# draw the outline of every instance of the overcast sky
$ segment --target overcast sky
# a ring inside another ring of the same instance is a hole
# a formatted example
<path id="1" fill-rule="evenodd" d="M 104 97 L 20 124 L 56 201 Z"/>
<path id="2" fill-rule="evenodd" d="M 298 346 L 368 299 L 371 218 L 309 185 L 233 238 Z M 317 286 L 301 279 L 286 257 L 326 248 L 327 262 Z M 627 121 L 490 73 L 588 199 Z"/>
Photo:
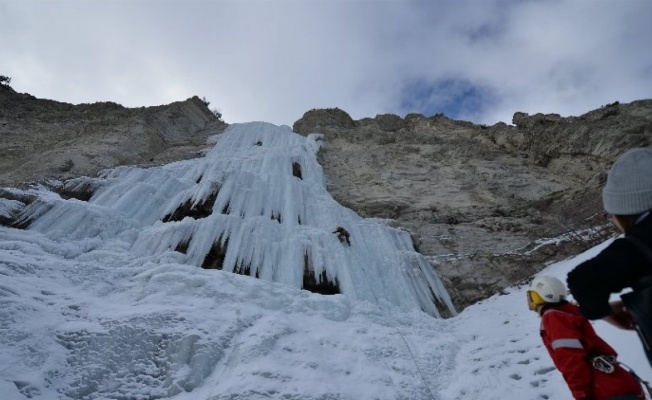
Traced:
<path id="1" fill-rule="evenodd" d="M 129 107 L 160 105 L 197 95 L 211 101 L 210 107 L 219 109 L 228 123 L 261 121 L 291 125 L 311 108 L 340 107 L 356 119 L 387 113 L 403 115 L 413 112 L 430 116 L 437 113 L 478 123 L 510 122 L 515 111 L 578 115 L 615 101 L 625 102 L 652 97 L 652 0 L 303 0 L 171 1 L 165 0 L 79 1 L 0 0 L 0 75 L 10 76 L 13 89 L 39 97 L 73 103 L 113 101 Z"/>

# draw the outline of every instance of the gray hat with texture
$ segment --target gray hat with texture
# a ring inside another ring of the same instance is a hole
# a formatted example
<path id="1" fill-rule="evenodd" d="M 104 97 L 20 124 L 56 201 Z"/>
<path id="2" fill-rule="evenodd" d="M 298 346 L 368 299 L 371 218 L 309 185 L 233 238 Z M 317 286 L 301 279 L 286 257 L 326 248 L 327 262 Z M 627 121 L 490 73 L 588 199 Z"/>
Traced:
<path id="1" fill-rule="evenodd" d="M 621 155 L 615 162 L 609 171 L 606 184 L 602 191 L 603 203 L 606 212 L 613 215 L 632 215 L 639 214 L 652 209 L 652 148 L 634 148 Z"/>

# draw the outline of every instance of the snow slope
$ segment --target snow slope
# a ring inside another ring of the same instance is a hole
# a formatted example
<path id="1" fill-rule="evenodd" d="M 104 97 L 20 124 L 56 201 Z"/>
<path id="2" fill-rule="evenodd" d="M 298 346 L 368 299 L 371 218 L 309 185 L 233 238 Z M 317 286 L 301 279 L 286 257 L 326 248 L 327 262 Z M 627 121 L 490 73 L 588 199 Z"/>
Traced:
<path id="1" fill-rule="evenodd" d="M 510 288 L 504 295 L 496 295 L 486 300 L 469 307 L 451 321 L 459 335 L 471 335 L 471 340 L 462 340 L 456 358 L 454 375 L 461 378 L 453 383 L 444 391 L 443 399 L 572 399 L 571 394 L 542 344 L 539 334 L 539 316 L 527 309 L 526 294 L 527 286 Z M 652 371 L 643 352 L 643 348 L 634 332 L 620 330 L 602 321 L 594 322 L 594 327 L 600 336 L 613 346 L 619 354 L 619 360 L 634 369 L 639 376 L 648 381 L 652 381 Z M 574 258 L 548 266 L 540 275 L 554 276 L 564 281 L 568 272 L 579 263 L 596 255 L 610 242 L 606 242 Z"/>
<path id="2" fill-rule="evenodd" d="M 408 234 L 377 220 L 365 220 L 334 202 L 324 189 L 323 176 L 315 158 L 320 136 L 296 136 L 288 128 L 259 123 L 236 125 L 215 139 L 216 146 L 203 158 L 150 169 L 124 168 L 108 171 L 92 184 L 100 188 L 89 202 L 63 198 L 41 187 L 30 192 L 41 199 L 26 207 L 13 201 L 0 201 L 0 208 L 6 215 L 20 208 L 31 229 L 23 230 L 0 227 L 0 394 L 2 399 L 315 399 L 566 399 L 569 393 L 540 343 L 537 316 L 526 309 L 524 288 L 516 288 L 471 307 L 452 319 L 438 319 L 438 307 L 451 307 L 447 295 L 431 265 L 413 250 Z M 622 359 L 647 378 L 652 376 L 635 335 L 597 323 L 596 327 L 621 353 Z M 305 265 L 338 280 L 342 294 L 323 296 L 299 289 Z M 216 194 L 212 215 L 161 222 L 183 203 L 200 204 Z M 220 240 L 227 248 L 222 271 L 198 268 L 211 245 Z M 549 267 L 546 273 L 562 277 L 576 263 L 599 250 L 595 249 L 575 259 Z M 338 225 L 346 226 L 352 236 L 352 247 L 343 246 L 331 232 Z M 230 273 L 245 266 L 261 279 Z M 186 253 L 173 250 L 183 243 L 188 244 Z M 299 178 L 292 164 L 301 166 Z"/>

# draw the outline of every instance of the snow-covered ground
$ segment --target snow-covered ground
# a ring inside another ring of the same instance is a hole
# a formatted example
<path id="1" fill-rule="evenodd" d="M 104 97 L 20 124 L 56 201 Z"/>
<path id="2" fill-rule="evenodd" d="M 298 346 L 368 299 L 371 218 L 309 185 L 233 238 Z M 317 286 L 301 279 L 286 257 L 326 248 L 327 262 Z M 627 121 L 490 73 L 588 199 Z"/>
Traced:
<path id="1" fill-rule="evenodd" d="M 512 287 L 503 295 L 497 295 L 465 309 L 460 315 L 451 321 L 459 335 L 472 335 L 472 340 L 463 340 L 455 360 L 455 374 L 457 378 L 444 392 L 442 399 L 572 399 L 571 395 L 558 371 L 554 367 L 541 341 L 539 334 L 539 316 L 527 308 L 525 293 L 528 287 Z M 634 369 L 640 377 L 650 382 L 652 373 L 637 336 L 633 332 L 619 330 L 604 322 L 594 322 L 594 327 L 600 336 L 613 346 L 619 354 L 619 360 Z M 574 258 L 548 266 L 540 275 L 554 276 L 565 282 L 566 275 L 575 265 L 598 254 L 608 241 Z"/>
<path id="2" fill-rule="evenodd" d="M 315 159 L 320 137 L 295 135 L 286 127 L 256 123 L 236 125 L 216 139 L 216 147 L 203 158 L 150 169 L 122 168 L 110 171 L 93 183 L 100 188 L 89 202 L 62 199 L 44 189 L 33 192 L 42 199 L 26 207 L 9 200 L 0 201 L 0 211 L 6 216 L 20 209 L 33 223 L 28 231 L 0 227 L 0 399 L 173 399 L 178 400 L 311 399 L 316 400 L 357 399 L 568 399 L 571 395 L 540 342 L 538 316 L 527 309 L 524 286 L 486 300 L 449 319 L 436 318 L 441 309 L 450 307 L 448 296 L 429 264 L 413 249 L 407 233 L 389 227 L 384 221 L 363 219 L 334 202 L 324 189 L 322 172 Z M 646 379 L 652 376 L 635 333 L 618 331 L 598 321 L 596 330 L 620 352 L 622 359 Z M 342 295 L 323 296 L 300 289 L 304 266 L 338 279 Z M 166 222 L 161 220 L 185 202 L 199 203 L 217 193 L 213 215 Z M 198 267 L 214 242 L 228 246 L 222 270 L 207 270 Z M 550 266 L 543 273 L 564 278 L 569 268 L 599 251 L 600 246 L 572 260 Z M 352 247 L 340 244 L 331 232 L 339 224 L 351 231 Z M 262 279 L 230 273 L 245 265 Z M 186 254 L 174 250 L 180 244 L 187 244 Z M 291 165 L 300 164 L 301 177 Z"/>

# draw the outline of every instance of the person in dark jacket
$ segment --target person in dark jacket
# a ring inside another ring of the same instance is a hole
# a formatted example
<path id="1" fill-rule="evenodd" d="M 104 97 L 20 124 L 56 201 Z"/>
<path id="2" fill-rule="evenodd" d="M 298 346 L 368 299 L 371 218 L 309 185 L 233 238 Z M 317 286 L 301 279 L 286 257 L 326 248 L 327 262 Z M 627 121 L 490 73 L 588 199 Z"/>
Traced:
<path id="1" fill-rule="evenodd" d="M 338 239 L 343 243 L 346 242 L 349 246 L 351 245 L 350 240 L 350 235 L 348 231 L 344 228 L 340 226 L 336 228 L 336 229 L 333 233 L 337 234 Z"/>
<path id="2" fill-rule="evenodd" d="M 625 233 L 625 237 L 616 239 L 595 257 L 580 264 L 567 275 L 567 284 L 583 315 L 591 320 L 602 319 L 622 329 L 632 329 L 636 326 L 645 348 L 648 359 L 652 366 L 652 354 L 642 332 L 640 323 L 635 325 L 630 311 L 624 306 L 622 301 L 610 302 L 610 294 L 620 292 L 626 288 L 635 288 L 635 292 L 640 287 L 639 283 L 647 276 L 652 275 L 652 261 L 645 254 L 645 247 L 652 248 L 652 148 L 635 148 L 626 152 L 619 157 L 610 169 L 602 195 L 604 209 L 611 217 L 613 223 L 619 231 Z M 639 304 L 646 309 L 652 308 L 652 304 Z M 641 319 L 639 315 L 635 315 L 636 319 Z M 648 326 L 652 321 L 647 321 Z"/>
<path id="3" fill-rule="evenodd" d="M 597 335 L 588 319 L 582 316 L 577 306 L 566 301 L 567 289 L 559 279 L 547 276 L 535 277 L 527 294 L 529 309 L 535 311 L 541 316 L 540 333 L 544 344 L 555 365 L 562 375 L 572 393 L 574 399 L 581 400 L 637 400 L 644 399 L 643 391 L 637 380 L 617 363 L 615 350 Z"/>

